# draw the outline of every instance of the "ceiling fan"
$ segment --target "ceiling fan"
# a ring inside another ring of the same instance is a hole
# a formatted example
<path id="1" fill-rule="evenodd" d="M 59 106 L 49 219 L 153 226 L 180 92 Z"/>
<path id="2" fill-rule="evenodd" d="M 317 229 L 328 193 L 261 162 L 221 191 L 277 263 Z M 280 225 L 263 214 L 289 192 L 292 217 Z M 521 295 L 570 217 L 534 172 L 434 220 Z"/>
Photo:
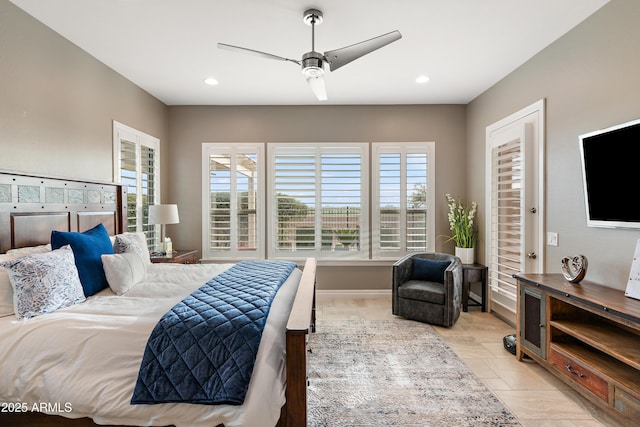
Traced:
<path id="1" fill-rule="evenodd" d="M 304 54 L 300 61 L 271 54 L 256 50 L 221 43 L 217 44 L 218 48 L 250 54 L 269 59 L 293 62 L 302 67 L 302 72 L 315 96 L 321 101 L 327 100 L 326 86 L 324 80 L 324 64 L 328 63 L 330 71 L 334 71 L 343 66 L 369 53 L 395 41 L 402 37 L 401 33 L 396 30 L 365 41 L 334 50 L 328 51 L 323 54 L 315 51 L 315 26 L 323 23 L 323 15 L 321 11 L 316 9 L 307 9 L 303 15 L 303 22 L 312 27 L 312 42 L 311 51 Z"/>

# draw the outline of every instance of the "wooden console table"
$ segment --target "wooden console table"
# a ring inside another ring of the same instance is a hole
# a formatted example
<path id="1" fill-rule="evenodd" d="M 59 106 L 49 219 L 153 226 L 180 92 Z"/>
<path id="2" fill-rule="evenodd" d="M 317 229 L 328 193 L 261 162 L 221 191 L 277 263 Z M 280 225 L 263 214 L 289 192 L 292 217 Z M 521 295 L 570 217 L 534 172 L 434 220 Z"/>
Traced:
<path id="1" fill-rule="evenodd" d="M 513 276 L 518 280 L 517 343 L 517 356 L 520 361 L 527 355 L 565 382 L 585 397 L 628 426 L 638 426 L 640 422 L 640 301 L 625 297 L 624 292 L 586 281 L 576 284 L 568 283 L 561 274 L 520 274 Z"/>

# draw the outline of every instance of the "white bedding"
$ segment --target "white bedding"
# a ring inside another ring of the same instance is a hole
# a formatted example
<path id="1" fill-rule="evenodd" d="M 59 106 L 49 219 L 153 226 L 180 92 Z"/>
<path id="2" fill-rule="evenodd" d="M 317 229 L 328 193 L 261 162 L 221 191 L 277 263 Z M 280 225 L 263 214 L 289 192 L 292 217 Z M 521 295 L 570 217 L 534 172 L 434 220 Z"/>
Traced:
<path id="1" fill-rule="evenodd" d="M 147 338 L 160 317 L 179 301 L 208 280 L 231 266 L 216 264 L 181 265 L 177 264 L 154 264 L 147 267 L 145 282 L 136 285 L 124 295 L 118 297 L 108 288 L 89 298 L 86 302 L 27 320 L 17 320 L 14 316 L 0 317 L 0 401 L 10 405 L 25 404 L 30 411 L 36 405 L 41 411 L 71 418 L 90 417 L 98 424 L 137 425 L 215 426 L 222 423 L 227 427 L 275 425 L 285 400 L 285 343 L 284 330 L 302 272 L 296 269 L 278 292 L 267 320 L 246 400 L 242 406 L 178 404 L 131 405 L 130 401 Z"/>

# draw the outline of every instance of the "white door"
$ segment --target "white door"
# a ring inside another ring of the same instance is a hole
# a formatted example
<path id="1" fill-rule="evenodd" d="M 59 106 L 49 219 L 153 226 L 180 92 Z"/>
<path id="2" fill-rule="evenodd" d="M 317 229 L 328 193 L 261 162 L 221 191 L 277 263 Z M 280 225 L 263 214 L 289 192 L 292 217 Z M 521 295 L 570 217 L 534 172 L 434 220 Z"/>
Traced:
<path id="1" fill-rule="evenodd" d="M 489 269 L 489 305 L 490 309 L 515 323 L 517 296 L 517 284 L 512 274 L 523 272 L 542 272 L 544 264 L 543 213 L 543 203 L 544 121 L 544 104 L 542 100 L 488 127 L 486 135 L 487 149 L 487 240 L 487 261 Z"/>

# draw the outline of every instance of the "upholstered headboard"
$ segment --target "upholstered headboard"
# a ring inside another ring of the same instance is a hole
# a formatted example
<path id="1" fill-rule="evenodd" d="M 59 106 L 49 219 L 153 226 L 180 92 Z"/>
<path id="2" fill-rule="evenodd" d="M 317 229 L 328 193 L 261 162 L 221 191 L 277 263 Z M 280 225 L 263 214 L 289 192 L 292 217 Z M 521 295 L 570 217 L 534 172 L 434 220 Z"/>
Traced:
<path id="1" fill-rule="evenodd" d="M 100 223 L 104 224 L 110 235 L 121 233 L 124 228 L 127 215 L 126 193 L 124 187 L 119 184 L 72 180 L 57 178 L 33 176 L 16 173 L 0 171 L 0 253 L 4 253 L 9 249 L 50 243 L 51 230 L 66 231 L 85 231 Z"/>

